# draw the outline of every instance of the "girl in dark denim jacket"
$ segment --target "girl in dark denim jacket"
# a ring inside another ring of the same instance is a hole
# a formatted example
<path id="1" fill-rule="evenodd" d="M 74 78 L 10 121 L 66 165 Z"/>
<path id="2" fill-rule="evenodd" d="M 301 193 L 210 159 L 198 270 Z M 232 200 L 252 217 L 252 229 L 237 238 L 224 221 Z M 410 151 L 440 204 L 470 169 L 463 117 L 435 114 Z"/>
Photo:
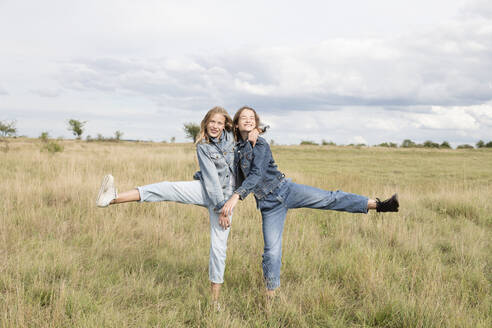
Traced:
<path id="1" fill-rule="evenodd" d="M 262 215 L 262 228 L 264 240 L 264 250 L 262 263 L 264 278 L 266 282 L 268 298 L 274 297 L 274 292 L 280 285 L 280 275 L 282 248 L 282 236 L 284 223 L 288 209 L 297 208 L 310 208 L 351 212 L 352 213 L 366 213 L 373 208 L 379 212 L 397 212 L 399 205 L 397 194 L 384 201 L 370 199 L 364 196 L 339 191 L 329 191 L 294 183 L 278 170 L 273 158 L 269 145 L 263 138 L 259 137 L 254 149 L 247 140 L 248 132 L 254 130 L 259 124 L 260 120 L 255 110 L 249 107 L 243 107 L 235 114 L 233 122 L 235 135 L 239 142 L 236 148 L 237 188 L 232 196 L 225 204 L 221 213 L 226 217 L 231 214 L 239 199 L 244 199 L 249 193 L 253 192 Z"/>
<path id="2" fill-rule="evenodd" d="M 220 209 L 233 193 L 234 189 L 235 173 L 233 166 L 235 141 L 232 131 L 232 120 L 225 109 L 218 107 L 214 107 L 206 114 L 201 123 L 201 129 L 197 139 L 197 155 L 200 167 L 200 171 L 194 177 L 198 180 L 190 181 L 170 182 L 166 181 L 138 187 L 132 190 L 117 194 L 112 176 L 108 175 L 104 177 L 96 203 L 99 207 L 128 202 L 148 202 L 171 201 L 202 206 L 208 208 L 210 219 L 210 226 L 211 240 L 209 266 L 209 278 L 211 282 L 211 292 L 214 306 L 219 307 L 218 299 L 225 269 L 226 251 L 232 213 L 226 216 L 220 213 Z M 258 137 L 258 129 L 253 129 L 249 135 L 249 140 L 254 144 Z"/>

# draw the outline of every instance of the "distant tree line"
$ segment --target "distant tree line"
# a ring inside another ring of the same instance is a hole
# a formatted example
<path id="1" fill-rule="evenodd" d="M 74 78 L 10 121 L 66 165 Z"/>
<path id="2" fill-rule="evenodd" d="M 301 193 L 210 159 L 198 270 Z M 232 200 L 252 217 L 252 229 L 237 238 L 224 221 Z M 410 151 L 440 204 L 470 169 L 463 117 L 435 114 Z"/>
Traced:
<path id="1" fill-rule="evenodd" d="M 415 142 L 409 139 L 405 139 L 400 145 L 399 147 L 397 143 L 389 142 L 384 142 L 374 146 L 380 147 L 397 148 L 425 148 L 448 149 L 452 149 L 451 145 L 447 141 L 443 141 L 441 144 L 428 140 L 421 144 Z M 477 148 L 492 148 L 492 141 L 487 142 L 487 143 L 481 140 L 476 143 L 475 147 Z M 318 145 L 320 144 L 310 140 L 302 140 L 299 145 Z M 456 147 L 458 149 L 471 149 L 475 148 L 473 145 L 467 144 L 463 144 Z M 322 139 L 321 145 L 327 145 L 336 146 L 335 142 L 328 142 Z M 369 145 L 367 145 L 362 143 L 358 144 L 350 144 L 346 146 L 364 147 Z"/>
<path id="2" fill-rule="evenodd" d="M 449 142 L 445 141 L 438 143 L 428 140 L 420 144 L 405 138 L 399 146 L 393 142 L 384 142 L 374 146 L 380 147 L 397 148 L 424 148 L 447 149 L 452 149 Z M 17 133 L 16 121 L 0 121 L 0 142 L 4 143 L 4 151 L 8 151 L 8 137 L 15 137 Z M 82 121 L 75 119 L 69 119 L 67 122 L 69 131 L 79 140 L 81 139 L 84 131 L 85 125 L 88 121 Z M 200 125 L 190 122 L 183 124 L 183 129 L 187 138 L 195 142 L 200 130 Z M 112 137 L 106 137 L 101 134 L 94 138 L 89 135 L 85 138 L 88 142 L 97 141 L 120 141 L 124 133 L 117 129 Z M 455 147 L 458 149 L 491 148 L 492 148 L 492 141 L 486 142 L 480 139 L 474 146 L 469 144 L 462 144 Z M 54 152 L 62 151 L 63 147 L 57 147 L 54 142 L 50 142 L 50 138 L 49 133 L 45 131 L 40 134 L 39 139 L 46 144 L 48 149 L 54 149 Z M 320 143 L 310 140 L 302 140 L 299 145 L 310 145 L 337 146 L 337 144 L 331 141 L 327 141 L 323 139 Z M 367 147 L 368 145 L 360 143 L 358 144 L 350 144 L 346 146 Z M 176 137 L 171 137 L 170 142 L 175 142 Z M 274 145 L 275 141 L 272 139 L 269 144 Z"/>

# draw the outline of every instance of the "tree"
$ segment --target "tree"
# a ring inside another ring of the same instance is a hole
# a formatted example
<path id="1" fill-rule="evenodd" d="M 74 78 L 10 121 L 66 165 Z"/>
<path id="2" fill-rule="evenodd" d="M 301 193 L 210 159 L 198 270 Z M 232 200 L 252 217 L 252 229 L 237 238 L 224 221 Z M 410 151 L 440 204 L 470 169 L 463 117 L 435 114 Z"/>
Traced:
<path id="1" fill-rule="evenodd" d="M 439 147 L 439 148 L 446 149 L 451 149 L 451 148 L 450 144 L 446 141 L 443 141 Z"/>
<path id="2" fill-rule="evenodd" d="M 467 144 L 461 144 L 463 145 L 459 145 L 458 144 L 457 149 L 471 149 L 475 148 L 471 145 Z"/>
<path id="3" fill-rule="evenodd" d="M 193 143 L 195 141 L 200 131 L 200 126 L 197 124 L 190 122 L 189 123 L 185 123 L 183 128 L 185 132 L 187 138 L 188 138 L 192 139 Z"/>
<path id="4" fill-rule="evenodd" d="M 423 146 L 426 148 L 439 148 L 439 144 L 431 141 L 432 140 L 428 140 L 424 142 Z"/>
<path id="5" fill-rule="evenodd" d="M 404 148 L 408 148 L 415 147 L 416 145 L 414 141 L 413 143 L 413 141 L 409 139 L 406 139 L 402 142 L 401 147 Z"/>
<path id="6" fill-rule="evenodd" d="M 4 142 L 5 144 L 3 149 L 4 153 L 9 151 L 9 144 L 7 138 L 8 137 L 14 136 L 17 132 L 17 130 L 15 126 L 16 122 L 14 121 L 0 121 L 0 142 Z"/>
<path id="7" fill-rule="evenodd" d="M 50 139 L 49 132 L 45 131 L 40 134 L 39 138 L 42 142 L 47 143 L 49 140 Z"/>
<path id="8" fill-rule="evenodd" d="M 492 141 L 490 141 L 486 144 L 485 145 L 484 147 L 488 148 L 492 148 Z"/>
<path id="9" fill-rule="evenodd" d="M 16 122 L 14 121 L 0 121 L 0 136 L 4 137 L 8 137 L 15 136 L 15 135 L 17 132 L 16 126 L 15 128 Z"/>
<path id="10" fill-rule="evenodd" d="M 120 141 L 123 134 L 124 133 L 118 130 L 114 133 L 115 135 L 115 139 L 118 141 Z"/>
<path id="11" fill-rule="evenodd" d="M 70 119 L 68 122 L 69 125 L 68 130 L 71 131 L 76 138 L 80 140 L 83 133 L 83 131 L 84 125 L 88 122 L 86 121 L 81 121 L 73 119 Z"/>
<path id="12" fill-rule="evenodd" d="M 483 148 L 485 146 L 485 142 L 483 140 L 479 140 L 476 144 L 476 147 L 479 148 Z"/>

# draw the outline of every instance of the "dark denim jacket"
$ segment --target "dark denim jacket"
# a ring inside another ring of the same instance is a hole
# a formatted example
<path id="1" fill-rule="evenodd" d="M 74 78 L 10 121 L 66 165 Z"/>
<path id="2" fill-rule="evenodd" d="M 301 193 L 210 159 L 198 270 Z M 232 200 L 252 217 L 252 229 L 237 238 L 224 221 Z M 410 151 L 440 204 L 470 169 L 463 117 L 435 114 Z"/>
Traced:
<path id="1" fill-rule="evenodd" d="M 230 182 L 234 180 L 234 149 L 235 143 L 233 135 L 231 132 L 224 131 L 219 139 L 211 138 L 210 143 L 202 142 L 197 144 L 197 154 L 200 170 L 194 174 L 194 179 L 201 180 L 211 204 L 214 208 L 215 212 L 219 212 L 225 203 L 233 193 L 234 185 Z"/>
<path id="2" fill-rule="evenodd" d="M 254 148 L 251 146 L 250 142 L 242 140 L 236 144 L 235 150 L 234 165 L 236 169 L 236 185 L 238 188 L 234 191 L 243 199 L 252 191 L 255 195 L 256 199 L 261 199 L 273 191 L 284 178 L 284 174 L 278 170 L 273 158 L 269 145 L 265 139 L 259 137 Z"/>

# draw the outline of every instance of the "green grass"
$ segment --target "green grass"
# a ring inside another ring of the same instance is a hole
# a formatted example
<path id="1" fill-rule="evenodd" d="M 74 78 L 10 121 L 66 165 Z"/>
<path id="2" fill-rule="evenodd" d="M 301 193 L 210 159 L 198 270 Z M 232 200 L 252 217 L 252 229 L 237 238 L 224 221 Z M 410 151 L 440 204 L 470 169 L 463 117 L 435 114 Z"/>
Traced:
<path id="1" fill-rule="evenodd" d="M 229 243 L 225 281 L 220 298 L 225 310 L 216 314 L 210 307 L 208 274 L 209 228 L 207 210 L 194 206 L 169 203 L 124 204 L 104 209 L 95 209 L 94 202 L 102 176 L 111 171 L 120 191 L 163 180 L 189 180 L 198 166 L 192 145 L 145 143 L 88 143 L 80 141 L 59 141 L 64 150 L 56 153 L 42 151 L 43 144 L 38 140 L 18 139 L 11 142 L 9 151 L 0 155 L 0 306 L 0 327 L 388 327 L 492 327 L 491 285 L 492 281 L 492 212 L 491 197 L 492 175 L 492 152 L 487 150 L 449 150 L 292 146 L 274 146 L 273 152 L 281 170 L 296 182 L 328 189 L 337 189 L 382 198 L 398 191 L 401 204 L 400 213 L 364 215 L 302 209 L 289 211 L 285 227 L 283 241 L 282 287 L 272 307 L 266 307 L 261 268 L 262 240 L 260 215 L 251 196 L 239 205 L 235 213 Z"/>

